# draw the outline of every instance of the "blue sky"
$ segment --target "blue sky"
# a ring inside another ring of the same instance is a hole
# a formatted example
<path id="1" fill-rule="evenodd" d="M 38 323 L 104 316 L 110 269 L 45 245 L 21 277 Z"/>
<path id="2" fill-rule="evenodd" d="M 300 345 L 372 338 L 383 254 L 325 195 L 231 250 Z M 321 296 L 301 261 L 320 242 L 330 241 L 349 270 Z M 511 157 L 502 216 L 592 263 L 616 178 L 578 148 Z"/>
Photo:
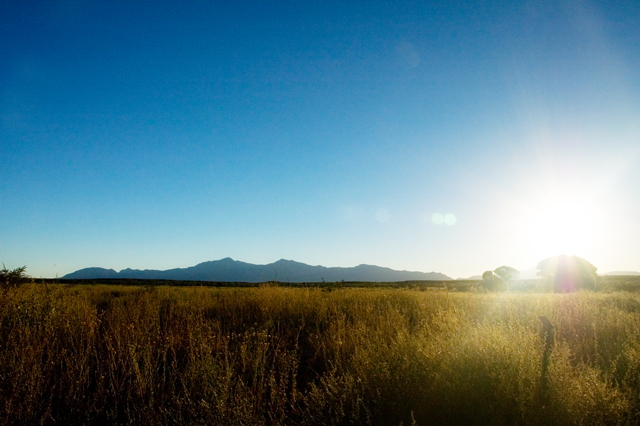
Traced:
<path id="1" fill-rule="evenodd" d="M 408 270 L 435 271 L 464 278 L 504 264 L 526 270 L 545 257 L 562 253 L 582 255 L 602 271 L 640 270 L 640 4 L 634 1 L 596 2 L 579 1 L 461 2 L 253 2 L 115 2 L 99 1 L 3 2 L 0 11 L 0 260 L 11 268 L 25 265 L 32 276 L 53 278 L 86 267 L 168 269 L 226 257 L 262 265 L 284 258 L 316 265 L 349 266 L 366 263 Z"/>

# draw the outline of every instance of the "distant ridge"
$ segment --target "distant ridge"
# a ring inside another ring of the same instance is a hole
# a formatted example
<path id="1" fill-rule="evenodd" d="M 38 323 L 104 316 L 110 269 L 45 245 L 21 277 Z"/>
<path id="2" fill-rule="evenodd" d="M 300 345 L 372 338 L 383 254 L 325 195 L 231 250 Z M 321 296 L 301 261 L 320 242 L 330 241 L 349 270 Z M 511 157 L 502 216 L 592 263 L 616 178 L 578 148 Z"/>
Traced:
<path id="1" fill-rule="evenodd" d="M 96 279 L 115 278 L 179 280 L 258 283 L 270 281 L 291 282 L 319 282 L 356 281 L 383 282 L 433 280 L 453 280 L 446 275 L 436 272 L 427 273 L 414 271 L 400 271 L 378 266 L 361 264 L 355 267 L 335 267 L 313 266 L 298 262 L 283 259 L 267 265 L 257 265 L 234 260 L 230 258 L 225 258 L 220 260 L 204 262 L 191 267 L 165 270 L 147 270 L 125 269 L 118 272 L 112 269 L 94 267 L 81 269 L 61 277 L 65 279 Z"/>
<path id="2" fill-rule="evenodd" d="M 608 276 L 635 276 L 640 275 L 640 272 L 636 271 L 611 271 L 613 272 L 609 272 L 599 275 Z"/>

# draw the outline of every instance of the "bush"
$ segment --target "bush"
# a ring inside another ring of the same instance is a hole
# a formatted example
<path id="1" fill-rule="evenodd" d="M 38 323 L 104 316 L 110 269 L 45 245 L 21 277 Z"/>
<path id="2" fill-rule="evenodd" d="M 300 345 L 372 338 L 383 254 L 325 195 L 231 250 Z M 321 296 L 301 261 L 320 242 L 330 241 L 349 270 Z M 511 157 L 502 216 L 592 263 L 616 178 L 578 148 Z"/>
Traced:
<path id="1" fill-rule="evenodd" d="M 26 269 L 26 265 L 21 267 L 13 270 L 8 270 L 3 263 L 3 268 L 0 272 L 0 287 L 4 290 L 17 287 L 27 281 L 28 277 L 25 273 Z"/>

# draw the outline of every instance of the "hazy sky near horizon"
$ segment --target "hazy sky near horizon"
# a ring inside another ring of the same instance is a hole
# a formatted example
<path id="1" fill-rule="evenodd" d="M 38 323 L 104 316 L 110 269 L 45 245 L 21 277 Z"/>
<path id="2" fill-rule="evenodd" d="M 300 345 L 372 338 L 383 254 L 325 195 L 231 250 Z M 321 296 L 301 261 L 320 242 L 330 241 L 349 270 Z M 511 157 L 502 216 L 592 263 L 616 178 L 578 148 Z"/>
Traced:
<path id="1" fill-rule="evenodd" d="M 638 1 L 339 1 L 200 1 L 186 2 L 52 1 L 24 2 L 8 0 L 0 4 L 0 259 L 9 269 L 24 265 L 34 277 L 58 277 L 84 267 L 169 269 L 227 257 L 262 265 L 283 258 L 321 266 L 379 265 L 397 269 L 441 272 L 453 277 L 468 277 L 505 264 L 526 270 L 545 257 L 562 253 L 581 255 L 603 271 L 640 270 L 640 6 Z"/>

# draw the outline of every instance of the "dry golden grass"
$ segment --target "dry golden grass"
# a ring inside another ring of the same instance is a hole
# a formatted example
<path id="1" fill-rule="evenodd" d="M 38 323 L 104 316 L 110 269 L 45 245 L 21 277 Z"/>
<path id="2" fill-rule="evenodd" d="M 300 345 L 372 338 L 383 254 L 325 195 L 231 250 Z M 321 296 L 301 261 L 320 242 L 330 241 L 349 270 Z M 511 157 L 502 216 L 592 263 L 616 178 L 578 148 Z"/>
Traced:
<path id="1" fill-rule="evenodd" d="M 640 420 L 640 296 L 632 293 L 520 294 L 473 294 L 384 289 L 340 289 L 333 291 L 271 287 L 249 289 L 40 285 L 31 284 L 0 293 L 0 424 L 262 425 L 375 424 L 381 425 L 482 424 L 637 424 Z M 540 314 L 555 324 L 556 340 L 549 361 L 545 387 L 541 375 L 544 343 L 540 336 Z"/>

